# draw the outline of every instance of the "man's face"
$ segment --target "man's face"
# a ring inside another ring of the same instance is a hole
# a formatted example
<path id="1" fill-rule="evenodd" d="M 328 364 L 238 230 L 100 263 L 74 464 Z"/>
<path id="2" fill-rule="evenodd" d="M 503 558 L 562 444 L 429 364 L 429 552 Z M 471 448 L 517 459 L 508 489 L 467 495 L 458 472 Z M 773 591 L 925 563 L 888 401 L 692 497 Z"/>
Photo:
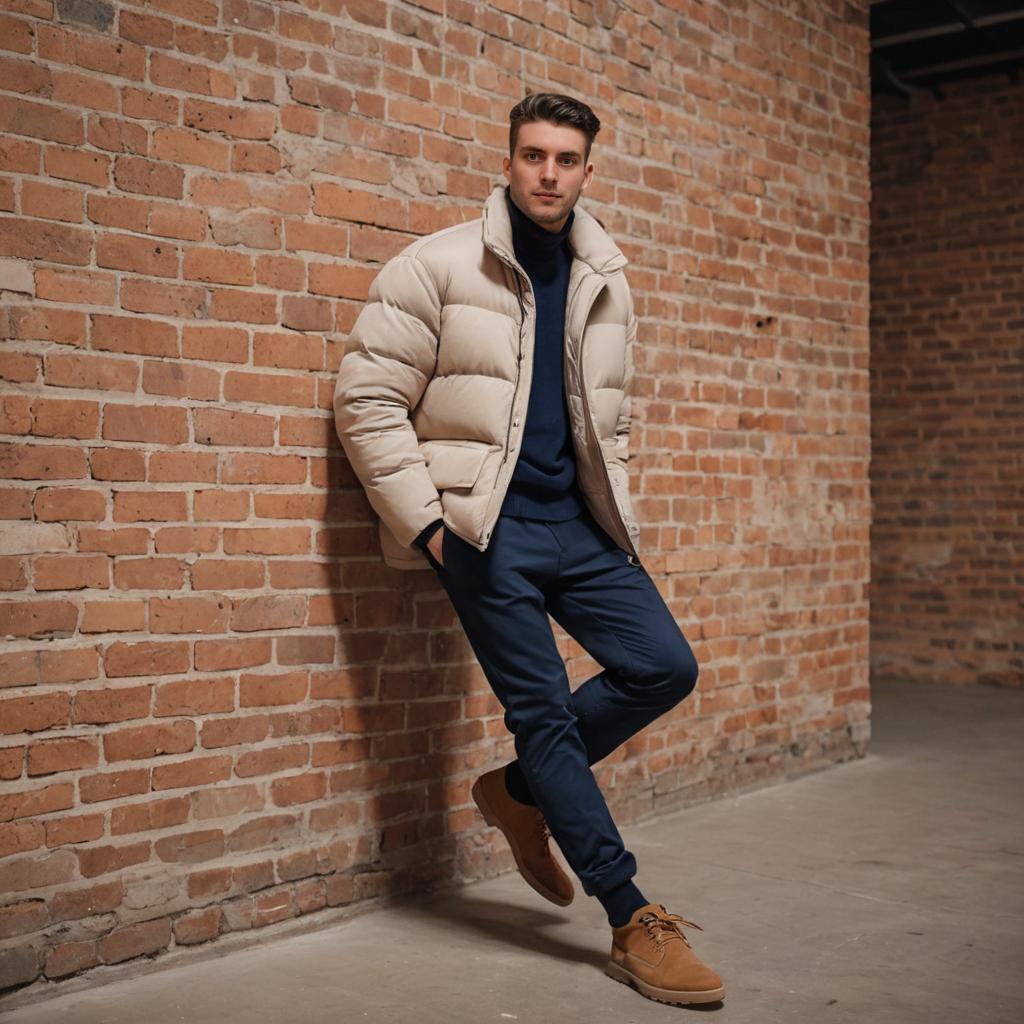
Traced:
<path id="1" fill-rule="evenodd" d="M 552 232 L 560 231 L 583 190 L 589 186 L 594 170 L 593 162 L 583 165 L 586 136 L 582 130 L 566 125 L 557 125 L 547 121 L 537 121 L 520 125 L 514 155 L 503 159 L 503 170 L 510 187 L 511 198 L 519 208 L 538 224 Z"/>

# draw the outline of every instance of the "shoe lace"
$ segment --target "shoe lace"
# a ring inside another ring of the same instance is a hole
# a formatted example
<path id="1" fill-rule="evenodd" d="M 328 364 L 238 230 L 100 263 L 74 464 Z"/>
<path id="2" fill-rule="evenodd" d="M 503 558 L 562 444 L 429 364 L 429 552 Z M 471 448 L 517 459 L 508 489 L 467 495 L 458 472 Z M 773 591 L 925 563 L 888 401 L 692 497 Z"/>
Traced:
<path id="1" fill-rule="evenodd" d="M 535 820 L 535 832 L 537 841 L 541 844 L 547 843 L 551 836 L 551 833 L 543 813 L 538 811 Z"/>
<path id="2" fill-rule="evenodd" d="M 650 936 L 659 948 L 669 941 L 680 939 L 689 947 L 689 942 L 679 925 L 688 925 L 703 931 L 701 926 L 695 922 L 687 920 L 678 915 L 669 913 L 662 908 L 663 912 L 650 911 L 644 914 L 639 918 L 639 922 L 644 924 Z"/>

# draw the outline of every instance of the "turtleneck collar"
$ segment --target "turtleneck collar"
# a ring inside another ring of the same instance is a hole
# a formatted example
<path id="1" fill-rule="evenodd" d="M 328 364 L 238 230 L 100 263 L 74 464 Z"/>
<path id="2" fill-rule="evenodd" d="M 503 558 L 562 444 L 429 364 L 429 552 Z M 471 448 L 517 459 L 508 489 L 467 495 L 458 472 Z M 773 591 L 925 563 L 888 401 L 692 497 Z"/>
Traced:
<path id="1" fill-rule="evenodd" d="M 549 263 L 568 247 L 567 240 L 575 218 L 575 210 L 571 211 L 559 232 L 551 232 L 535 222 L 516 205 L 510 194 L 510 187 L 505 185 L 505 195 L 511 222 L 514 246 L 517 258 L 524 263 Z"/>

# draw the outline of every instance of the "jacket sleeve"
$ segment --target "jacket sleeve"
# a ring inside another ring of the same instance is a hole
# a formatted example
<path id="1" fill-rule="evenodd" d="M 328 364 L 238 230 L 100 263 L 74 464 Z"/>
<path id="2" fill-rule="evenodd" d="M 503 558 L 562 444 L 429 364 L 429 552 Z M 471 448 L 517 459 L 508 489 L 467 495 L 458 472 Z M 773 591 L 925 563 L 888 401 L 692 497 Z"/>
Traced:
<path id="1" fill-rule="evenodd" d="M 417 257 L 400 253 L 386 263 L 369 288 L 367 301 L 351 330 L 348 348 L 340 363 L 333 402 L 337 432 L 354 473 L 364 486 L 370 504 L 401 545 L 408 546 L 429 524 L 442 517 L 440 496 L 429 475 L 410 417 L 435 369 L 440 328 L 441 304 L 436 285 L 427 267 Z"/>

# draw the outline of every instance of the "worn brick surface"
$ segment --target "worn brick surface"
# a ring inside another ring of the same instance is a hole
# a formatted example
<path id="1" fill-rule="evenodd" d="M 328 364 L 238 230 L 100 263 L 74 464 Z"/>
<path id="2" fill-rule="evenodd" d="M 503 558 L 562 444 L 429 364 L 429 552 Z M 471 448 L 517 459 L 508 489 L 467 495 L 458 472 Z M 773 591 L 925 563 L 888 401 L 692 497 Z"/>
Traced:
<path id="1" fill-rule="evenodd" d="M 1024 91 L 1018 78 L 988 76 L 944 86 L 939 96 L 924 91 L 911 103 L 886 97 L 874 107 L 872 127 L 872 525 L 871 654 L 873 671 L 889 676 L 933 682 L 1024 687 L 1024 616 L 1021 603 L 1024 554 L 1021 483 L 1024 478 L 1024 217 L 1019 203 L 1024 173 Z"/>
<path id="2" fill-rule="evenodd" d="M 2 5 L 0 63 L 0 512 L 10 519 L 0 555 L 0 723 L 2 927 L 17 935 L 0 986 L 44 985 L 90 970 L 319 909 L 510 868 L 506 850 L 473 814 L 469 791 L 474 775 L 514 753 L 500 710 L 433 574 L 390 571 L 379 558 L 375 520 L 333 434 L 329 396 L 348 333 L 381 263 L 416 237 L 475 216 L 500 172 L 510 109 L 528 88 L 572 91 L 591 102 L 602 121 L 595 182 L 585 201 L 625 250 L 639 319 L 631 472 L 646 564 L 695 649 L 702 671 L 695 695 L 595 769 L 622 822 L 859 754 L 867 741 L 869 44 L 866 0 L 698 2 L 539 0 L 311 3 L 217 0 L 170 3 L 22 0 Z M 579 646 L 557 630 L 574 682 L 597 669 Z"/>

